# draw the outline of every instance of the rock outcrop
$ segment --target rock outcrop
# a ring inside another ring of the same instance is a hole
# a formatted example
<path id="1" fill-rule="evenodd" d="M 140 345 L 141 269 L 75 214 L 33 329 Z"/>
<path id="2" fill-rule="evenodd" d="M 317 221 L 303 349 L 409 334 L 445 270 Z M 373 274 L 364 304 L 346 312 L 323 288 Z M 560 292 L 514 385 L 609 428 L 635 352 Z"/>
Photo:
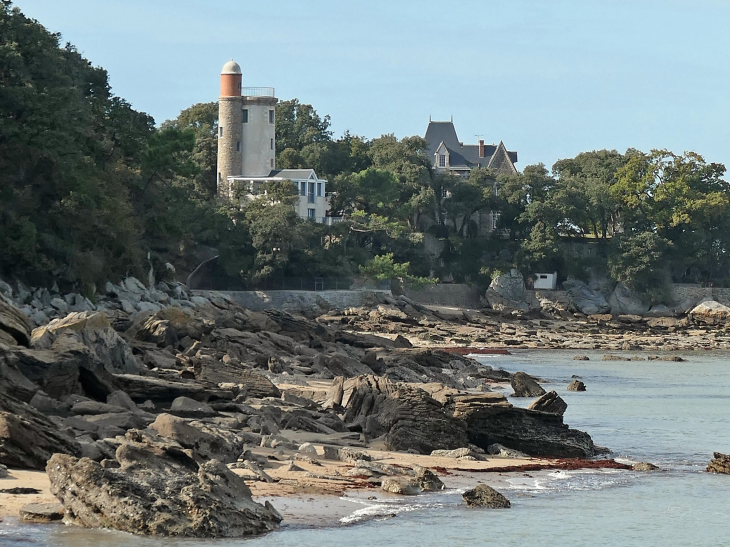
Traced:
<path id="1" fill-rule="evenodd" d="M 29 345 L 32 327 L 28 317 L 24 314 L 10 302 L 6 300 L 4 296 L 0 293 L 0 343 L 25 346 Z"/>
<path id="2" fill-rule="evenodd" d="M 117 388 L 113 376 L 96 353 L 85 344 L 74 333 L 62 333 L 53 343 L 49 349 L 43 350 L 22 349 L 8 357 L 13 360 L 22 374 L 54 399 L 61 399 L 70 395 L 81 395 L 103 400 Z"/>
<path id="3" fill-rule="evenodd" d="M 419 483 L 413 480 L 400 477 L 387 477 L 382 480 L 381 487 L 382 490 L 390 493 L 402 495 L 417 495 L 421 493 L 421 489 Z"/>
<path id="4" fill-rule="evenodd" d="M 240 537 L 260 534 L 276 529 L 283 517 L 267 502 L 265 506 L 254 502 L 244 480 L 215 459 L 199 464 L 177 445 L 153 442 L 133 430 L 116 451 L 116 458 L 120 465 L 118 469 L 106 468 L 87 458 L 78 459 L 67 455 L 56 454 L 49 460 L 46 468 L 51 484 L 51 491 L 63 504 L 65 511 L 64 521 L 77 526 L 114 529 L 136 534 L 185 537 Z"/>
<path id="5" fill-rule="evenodd" d="M 710 325 L 721 325 L 730 323 L 730 307 L 724 305 L 715 301 L 705 301 L 698 305 L 689 312 L 690 317 L 699 323 Z"/>
<path id="6" fill-rule="evenodd" d="M 479 484 L 473 489 L 468 490 L 461 495 L 468 507 L 504 508 L 509 508 L 511 505 L 508 499 L 496 490 L 484 484 Z"/>
<path id="7" fill-rule="evenodd" d="M 540 386 L 534 378 L 523 372 L 516 372 L 513 376 L 510 382 L 513 390 L 514 390 L 513 397 L 540 397 L 546 393 L 544 389 Z"/>
<path id="8" fill-rule="evenodd" d="M 575 379 L 568 385 L 567 389 L 568 391 L 579 392 L 584 392 L 586 391 L 586 387 L 584 383 L 582 381 Z"/>
<path id="9" fill-rule="evenodd" d="M 567 409 L 567 403 L 554 391 L 550 391 L 531 403 L 527 408 L 533 410 L 555 414 L 563 415 Z"/>
<path id="10" fill-rule="evenodd" d="M 455 407 L 454 416 L 465 421 L 467 425 L 467 433 L 469 442 L 484 450 L 488 450 L 491 445 L 497 443 L 509 448 L 534 456 L 563 458 L 568 457 L 588 458 L 595 455 L 596 449 L 590 436 L 582 431 L 571 429 L 564 423 L 561 415 L 514 407 L 506 402 L 491 403 L 486 400 L 481 403 L 477 402 Z"/>
<path id="11" fill-rule="evenodd" d="M 414 467 L 415 478 L 423 492 L 438 491 L 443 490 L 445 487 L 444 483 L 429 469 L 419 466 Z"/>
<path id="12" fill-rule="evenodd" d="M 579 280 L 570 278 L 562 282 L 563 287 L 569 294 L 573 304 L 579 311 L 586 315 L 602 314 L 610 311 L 611 307 L 602 293 L 599 291 L 589 288 L 587 284 Z"/>
<path id="13" fill-rule="evenodd" d="M 63 520 L 64 512 L 63 506 L 59 503 L 31 503 L 22 506 L 19 511 L 19 519 L 21 522 L 34 523 L 46 523 Z"/>
<path id="14" fill-rule="evenodd" d="M 622 283 L 618 283 L 609 297 L 608 301 L 612 315 L 634 315 L 641 316 L 647 313 L 651 309 L 649 305 L 644 303 L 638 295 L 628 287 Z"/>
<path id="15" fill-rule="evenodd" d="M 378 420 L 387 429 L 386 446 L 392 450 L 414 450 L 422 454 L 429 454 L 436 449 L 452 449 L 467 445 L 466 426 L 464 422 L 446 415 L 441 404 L 423 390 L 402 384 L 393 394 L 384 401 Z"/>
<path id="16" fill-rule="evenodd" d="M 707 473 L 708 472 L 723 474 L 730 474 L 730 455 L 725 454 L 717 452 L 714 452 L 713 457 L 706 469 Z"/>
<path id="17" fill-rule="evenodd" d="M 106 315 L 102 312 L 72 312 L 64 317 L 52 321 L 48 324 L 33 331 L 30 343 L 34 349 L 51 349 L 56 341 L 63 336 L 70 337 L 75 341 L 87 347 L 95 358 L 102 363 L 110 373 L 134 373 L 139 372 L 140 368 L 133 355 L 131 349 L 112 327 Z"/>
<path id="18" fill-rule="evenodd" d="M 184 448 L 193 450 L 194 453 L 205 459 L 215 459 L 224 463 L 234 462 L 241 451 L 244 442 L 232 443 L 227 439 L 205 431 L 182 418 L 164 413 L 159 415 L 149 428 L 157 432 L 160 437 L 178 444 Z"/>
<path id="19" fill-rule="evenodd" d="M 46 462 L 54 453 L 62 453 L 74 455 L 81 455 L 81 448 L 77 442 L 59 430 L 58 426 L 48 418 L 29 405 L 18 400 L 7 393 L 0 391 L 0 463 L 10 467 L 25 469 L 44 469 Z"/>
<path id="20" fill-rule="evenodd" d="M 640 462 L 632 465 L 631 469 L 634 471 L 645 472 L 650 471 L 654 471 L 659 469 L 659 467 L 655 465 L 648 462 Z"/>
<path id="21" fill-rule="evenodd" d="M 491 307 L 496 310 L 504 312 L 516 311 L 520 311 L 524 312 L 529 311 L 530 307 L 526 301 L 524 279 L 521 273 L 517 269 L 512 269 L 509 273 L 495 277 L 492 281 L 486 293 L 486 297 Z"/>

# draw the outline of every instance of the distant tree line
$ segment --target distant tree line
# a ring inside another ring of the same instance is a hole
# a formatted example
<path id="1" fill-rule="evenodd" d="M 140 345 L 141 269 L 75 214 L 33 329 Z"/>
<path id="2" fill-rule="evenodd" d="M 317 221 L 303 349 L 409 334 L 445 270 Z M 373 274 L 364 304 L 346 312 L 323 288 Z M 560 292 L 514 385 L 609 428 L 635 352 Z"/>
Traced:
<path id="1" fill-rule="evenodd" d="M 368 139 L 348 133 L 334 139 L 329 118 L 295 99 L 280 102 L 276 110 L 277 168 L 314 168 L 320 177 L 327 178 L 333 212 L 344 217 L 343 222 L 328 226 L 297 218 L 292 206 L 299 197 L 292 183 L 269 183 L 265 198 L 252 201 L 243 209 L 215 199 L 218 109 L 216 102 L 196 104 L 160 125 L 111 92 L 106 71 L 96 67 L 36 21 L 27 18 L 7 0 L 0 3 L 0 276 L 41 284 L 53 280 L 91 292 L 93 284 L 125 275 L 142 275 L 151 267 L 163 273 L 165 261 L 177 266 L 179 273 L 191 271 L 203 257 L 215 252 L 228 275 L 245 283 L 279 276 L 397 276 L 414 283 L 436 278 L 487 285 L 494 274 L 514 266 L 527 274 L 545 270 L 585 278 L 595 269 L 660 300 L 669 280 L 724 283 L 729 276 L 730 192 L 721 164 L 708 163 L 696 153 L 595 151 L 557 162 L 550 171 L 543 165 L 526 166 L 522 173 L 506 176 L 475 168 L 467 178 L 434 172 L 422 137 Z M 499 211 L 497 230 L 487 237 L 474 221 L 480 212 Z M 425 251 L 426 238 L 439 242 L 439 253 Z M 580 246 L 589 246 L 596 252 L 584 253 Z"/>

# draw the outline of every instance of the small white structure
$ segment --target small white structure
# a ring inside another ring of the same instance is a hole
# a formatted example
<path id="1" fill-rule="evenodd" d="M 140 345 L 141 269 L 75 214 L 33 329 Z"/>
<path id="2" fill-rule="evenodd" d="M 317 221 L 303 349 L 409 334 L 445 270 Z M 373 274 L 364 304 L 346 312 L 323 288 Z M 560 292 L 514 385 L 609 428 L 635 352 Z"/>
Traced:
<path id="1" fill-rule="evenodd" d="M 534 283 L 534 289 L 555 290 L 557 287 L 557 279 L 558 275 L 556 271 L 552 273 L 536 273 Z"/>

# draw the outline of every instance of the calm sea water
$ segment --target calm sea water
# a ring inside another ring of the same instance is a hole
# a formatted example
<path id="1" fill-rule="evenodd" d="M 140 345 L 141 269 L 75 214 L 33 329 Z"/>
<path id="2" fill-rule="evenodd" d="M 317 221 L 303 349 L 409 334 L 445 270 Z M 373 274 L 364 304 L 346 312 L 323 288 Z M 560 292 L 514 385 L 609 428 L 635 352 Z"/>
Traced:
<path id="1" fill-rule="evenodd" d="M 556 390 L 569 404 L 564 421 L 591 434 L 596 443 L 612 448 L 615 457 L 633 461 L 648 461 L 661 465 L 663 472 L 641 473 L 618 471 L 548 472 L 510 478 L 508 487 L 501 489 L 513 503 L 509 511 L 470 510 L 464 507 L 459 492 L 453 491 L 378 503 L 353 504 L 353 515 L 339 526 L 322 529 L 285 528 L 266 537 L 243 541 L 188 541 L 139 538 L 114 532 L 81 530 L 62 526 L 19 526 L 11 522 L 0 524 L 0 545 L 79 547 L 122 545 L 133 547 L 165 547 L 214 545 L 255 547 L 294 546 L 469 546 L 481 545 L 520 546 L 536 543 L 565 546 L 730 546 L 730 476 L 710 475 L 703 471 L 713 451 L 730 452 L 730 430 L 727 417 L 730 406 L 730 353 L 686 353 L 687 362 L 600 362 L 601 353 L 588 353 L 592 361 L 572 361 L 574 352 L 521 352 L 509 357 L 481 357 L 482 362 L 514 372 L 522 370 L 545 379 L 544 388 Z M 573 374 L 581 377 L 587 386 L 587 393 L 572 393 L 565 390 Z M 372 518 L 387 513 L 397 516 Z"/>

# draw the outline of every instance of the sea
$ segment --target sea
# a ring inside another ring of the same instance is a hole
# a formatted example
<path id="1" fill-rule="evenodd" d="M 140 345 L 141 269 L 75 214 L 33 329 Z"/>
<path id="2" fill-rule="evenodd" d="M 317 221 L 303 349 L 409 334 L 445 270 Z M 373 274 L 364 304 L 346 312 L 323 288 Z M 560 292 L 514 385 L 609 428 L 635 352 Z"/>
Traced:
<path id="1" fill-rule="evenodd" d="M 648 361 L 600 361 L 603 352 L 588 352 L 589 361 L 572 360 L 577 351 L 516 351 L 511 356 L 477 356 L 482 363 L 512 372 L 523 371 L 542 379 L 543 388 L 556 391 L 568 404 L 564 422 L 591 435 L 595 443 L 612 449 L 611 457 L 626 463 L 647 461 L 659 466 L 661 471 L 643 473 L 617 470 L 549 471 L 504 475 L 501 490 L 512 502 L 510 510 L 467 509 L 457 489 L 409 498 L 343 499 L 341 503 L 352 504 L 352 512 L 335 525 L 323 528 L 288 526 L 263 537 L 244 540 L 182 540 L 137 537 L 116 532 L 80 529 L 61 525 L 21 525 L 11 518 L 0 524 L 0 545 L 4 547 L 28 546 L 89 547 L 123 546 L 136 547 L 193 547 L 204 546 L 237 547 L 317 546 L 449 547 L 491 545 L 503 547 L 535 545 L 558 546 L 730 546 L 730 476 L 704 472 L 714 450 L 730 454 L 730 353 L 705 351 L 680 354 L 686 362 Z M 566 387 L 577 376 L 588 386 L 584 393 L 567 392 Z M 526 405 L 530 401 L 511 399 L 515 405 Z"/>

